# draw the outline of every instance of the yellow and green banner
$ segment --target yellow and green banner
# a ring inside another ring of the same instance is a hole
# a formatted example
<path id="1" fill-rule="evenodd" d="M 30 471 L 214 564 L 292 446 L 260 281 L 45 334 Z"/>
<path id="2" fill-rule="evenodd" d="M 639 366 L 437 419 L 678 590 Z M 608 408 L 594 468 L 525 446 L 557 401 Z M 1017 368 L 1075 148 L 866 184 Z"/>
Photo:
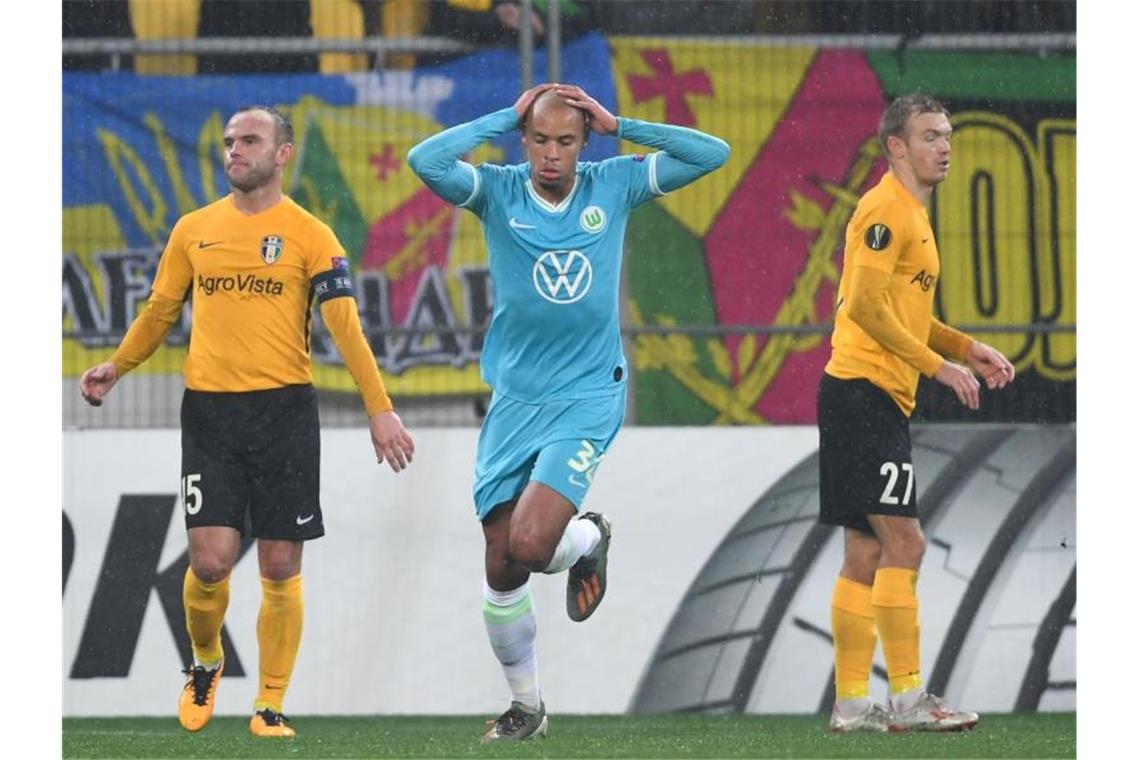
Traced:
<path id="1" fill-rule="evenodd" d="M 858 198 L 886 169 L 875 142 L 878 117 L 893 96 L 919 88 L 945 100 L 955 128 L 951 177 L 937 190 L 930 210 L 942 257 L 938 315 L 952 325 L 1075 325 L 1075 57 L 942 51 L 890 53 L 815 47 L 773 47 L 732 40 L 588 36 L 564 46 L 563 71 L 616 114 L 695 127 L 726 139 L 733 149 L 727 165 L 693 185 L 644 205 L 633 214 L 626 236 L 626 313 L 629 327 L 761 325 L 796 328 L 829 323 L 842 256 L 843 233 Z M 476 218 L 437 199 L 406 167 L 407 149 L 430 134 L 510 104 L 518 95 L 518 55 L 502 49 L 415 71 L 320 75 L 163 77 L 65 72 L 63 80 L 63 340 L 65 374 L 72 377 L 108 355 L 145 298 L 166 237 L 180 215 L 228 193 L 220 162 L 224 120 L 240 106 L 259 102 L 286 108 L 295 120 L 297 152 L 287 171 L 286 192 L 332 227 L 350 255 L 361 318 L 393 395 L 484 394 L 477 364 L 493 305 L 483 238 Z M 627 343 L 634 374 L 635 420 L 644 424 L 811 423 L 815 416 L 815 388 L 829 353 L 826 334 L 788 332 L 784 334 L 638 334 Z M 1075 416 L 1076 335 L 1062 331 L 986 335 L 1018 365 L 1018 390 L 985 406 L 992 419 L 1063 420 Z M 352 380 L 317 324 L 312 345 L 316 381 L 323 389 L 352 391 Z M 135 372 L 178 373 L 188 339 L 187 312 L 157 354 Z M 516 133 L 474 151 L 472 163 L 524 161 Z M 629 143 L 596 136 L 581 158 L 590 161 L 640 149 Z M 954 418 L 959 411 L 936 393 L 920 394 L 919 417 Z"/>
<path id="2" fill-rule="evenodd" d="M 951 176 L 937 191 L 930 211 L 943 261 L 937 310 L 947 323 L 995 328 L 1025 324 L 1075 325 L 1075 60 L 1010 54 L 910 53 L 902 57 L 860 51 L 629 38 L 612 41 L 615 86 L 620 113 L 686 125 L 718 134 L 733 146 L 729 164 L 711 177 L 635 212 L 630 222 L 627 251 L 629 312 L 634 325 L 768 325 L 797 329 L 830 322 L 842 259 L 843 233 L 860 195 L 887 169 L 876 142 L 879 115 L 893 97 L 918 89 L 945 99 L 955 127 Z M 803 423 L 815 420 L 815 389 L 829 354 L 827 335 L 785 332 L 718 337 L 642 334 L 633 340 L 637 420 L 642 424 Z M 1072 419 L 1075 414 L 1075 334 L 1014 332 L 983 337 L 1013 359 L 1021 375 L 1016 392 L 987 398 L 984 407 L 990 418 Z M 920 395 L 919 417 L 956 417 L 959 410 L 937 391 Z"/>

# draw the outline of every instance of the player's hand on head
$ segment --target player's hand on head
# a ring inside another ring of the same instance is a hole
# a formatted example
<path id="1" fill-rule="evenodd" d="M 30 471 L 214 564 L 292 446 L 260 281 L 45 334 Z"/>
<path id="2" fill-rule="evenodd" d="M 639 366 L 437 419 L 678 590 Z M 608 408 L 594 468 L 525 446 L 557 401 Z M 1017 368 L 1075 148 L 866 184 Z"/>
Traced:
<path id="1" fill-rule="evenodd" d="M 413 439 L 404 426 L 398 415 L 393 410 L 376 413 L 369 420 L 372 440 L 378 463 L 387 462 L 394 472 L 400 472 L 412 462 L 415 448 Z"/>
<path id="2" fill-rule="evenodd" d="M 973 370 L 985 380 L 987 387 L 991 390 L 1001 389 L 1014 380 L 1015 369 L 1011 362 L 999 351 L 993 347 L 979 341 L 974 341 L 968 350 L 966 356 L 967 362 Z"/>
<path id="3" fill-rule="evenodd" d="M 941 366 L 934 376 L 934 379 L 952 389 L 961 403 L 971 410 L 977 410 L 980 405 L 980 384 L 969 368 L 948 360 L 944 360 Z"/>
<path id="4" fill-rule="evenodd" d="M 81 394 L 85 401 L 92 406 L 101 406 L 103 398 L 111 388 L 118 381 L 118 372 L 113 362 L 107 361 L 86 370 L 81 377 L 79 385 Z"/>
<path id="5" fill-rule="evenodd" d="M 580 87 L 575 85 L 560 84 L 555 87 L 555 93 L 568 104 L 586 111 L 590 116 L 590 129 L 599 134 L 613 135 L 617 133 L 618 126 L 616 117 Z"/>
<path id="6" fill-rule="evenodd" d="M 521 94 L 514 106 L 520 120 L 524 118 L 536 98 L 543 93 L 558 86 L 556 83 L 543 83 L 528 89 Z"/>

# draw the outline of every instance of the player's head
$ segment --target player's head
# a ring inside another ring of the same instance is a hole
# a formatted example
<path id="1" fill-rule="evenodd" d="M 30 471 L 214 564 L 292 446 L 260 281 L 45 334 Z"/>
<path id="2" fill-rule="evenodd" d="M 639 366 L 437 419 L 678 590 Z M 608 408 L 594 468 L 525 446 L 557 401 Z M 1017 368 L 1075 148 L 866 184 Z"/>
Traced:
<path id="1" fill-rule="evenodd" d="M 251 192 L 272 182 L 280 182 L 282 169 L 292 154 L 293 146 L 293 126 L 287 115 L 274 107 L 255 105 L 238 109 L 229 120 L 223 133 L 224 149 L 224 170 L 231 185 L 234 189 L 244 192 Z"/>
<path id="2" fill-rule="evenodd" d="M 555 192 L 568 187 L 573 182 L 579 154 L 586 144 L 589 131 L 588 116 L 585 111 L 567 103 L 551 90 L 543 93 L 536 98 L 522 121 L 522 139 L 531 167 L 531 181 L 549 191 Z"/>
<path id="3" fill-rule="evenodd" d="M 884 112 L 880 120 L 879 140 L 892 167 L 911 173 L 920 184 L 931 187 L 946 179 L 950 162 L 950 135 L 952 130 L 947 109 L 933 97 L 922 93 L 911 93 L 896 98 Z"/>

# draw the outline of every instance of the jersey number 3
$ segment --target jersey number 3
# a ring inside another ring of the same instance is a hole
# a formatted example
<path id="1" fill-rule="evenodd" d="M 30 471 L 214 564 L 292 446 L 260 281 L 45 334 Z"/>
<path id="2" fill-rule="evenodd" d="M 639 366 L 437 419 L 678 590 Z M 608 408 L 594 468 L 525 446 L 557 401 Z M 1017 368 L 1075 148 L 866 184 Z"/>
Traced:
<path id="1" fill-rule="evenodd" d="M 898 505 L 900 501 L 895 489 L 899 478 L 899 465 L 893 462 L 884 462 L 880 469 L 880 474 L 886 477 L 887 481 L 879 500 L 881 504 Z M 910 504 L 913 490 L 913 463 L 901 463 L 901 469 L 907 474 L 907 479 L 904 493 L 900 504 L 906 505 Z"/>

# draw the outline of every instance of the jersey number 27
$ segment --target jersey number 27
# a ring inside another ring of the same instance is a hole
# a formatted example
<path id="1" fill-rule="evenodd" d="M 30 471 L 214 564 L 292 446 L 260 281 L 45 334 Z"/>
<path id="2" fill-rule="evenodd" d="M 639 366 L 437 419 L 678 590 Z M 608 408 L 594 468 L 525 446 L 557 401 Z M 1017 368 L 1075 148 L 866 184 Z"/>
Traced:
<path id="1" fill-rule="evenodd" d="M 880 469 L 880 474 L 886 477 L 887 481 L 879 500 L 881 504 L 896 505 L 900 504 L 900 500 L 896 493 L 896 485 L 898 484 L 900 467 L 895 462 L 884 462 Z M 913 474 L 913 464 L 905 461 L 901 466 L 902 471 L 906 473 L 907 478 L 904 492 L 901 501 L 901 505 L 907 505 L 911 503 L 914 479 Z"/>

